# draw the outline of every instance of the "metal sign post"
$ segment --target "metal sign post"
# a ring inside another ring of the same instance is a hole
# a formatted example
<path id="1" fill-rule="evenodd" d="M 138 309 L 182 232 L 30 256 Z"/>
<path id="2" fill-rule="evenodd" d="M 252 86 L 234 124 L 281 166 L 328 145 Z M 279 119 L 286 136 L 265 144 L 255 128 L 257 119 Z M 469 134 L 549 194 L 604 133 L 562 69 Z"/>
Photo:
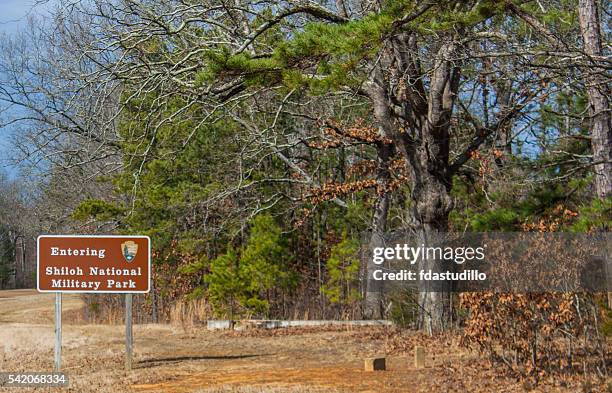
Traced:
<path id="1" fill-rule="evenodd" d="M 128 372 L 132 367 L 132 351 L 133 345 L 132 322 L 132 293 L 125 294 L 125 318 L 126 340 L 126 349 L 125 368 Z"/>
<path id="2" fill-rule="evenodd" d="M 62 293 L 57 291 L 55 299 L 55 346 L 54 367 L 56 372 L 61 372 L 61 356 L 62 328 L 62 323 L 61 319 L 62 315 Z"/>
<path id="3" fill-rule="evenodd" d="M 42 235 L 37 238 L 37 288 L 39 292 L 52 292 L 56 293 L 55 310 L 55 369 L 57 373 L 61 368 L 61 345 L 62 325 L 61 321 L 62 293 L 108 293 L 125 294 L 126 351 L 125 364 L 126 370 L 131 370 L 133 353 L 132 306 L 134 293 L 149 293 L 151 284 L 150 275 L 151 269 L 150 252 L 151 242 L 148 236 L 92 235 Z"/>

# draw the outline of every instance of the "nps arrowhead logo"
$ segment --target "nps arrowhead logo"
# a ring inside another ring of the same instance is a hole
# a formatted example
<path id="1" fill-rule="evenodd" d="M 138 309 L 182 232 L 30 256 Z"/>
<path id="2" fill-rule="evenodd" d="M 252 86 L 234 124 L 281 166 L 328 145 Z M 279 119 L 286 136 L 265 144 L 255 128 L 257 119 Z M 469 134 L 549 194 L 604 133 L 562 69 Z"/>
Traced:
<path id="1" fill-rule="evenodd" d="M 122 252 L 122 254 L 127 262 L 132 262 L 134 259 L 138 251 L 138 246 L 135 242 L 130 240 L 125 242 L 121 244 Z"/>

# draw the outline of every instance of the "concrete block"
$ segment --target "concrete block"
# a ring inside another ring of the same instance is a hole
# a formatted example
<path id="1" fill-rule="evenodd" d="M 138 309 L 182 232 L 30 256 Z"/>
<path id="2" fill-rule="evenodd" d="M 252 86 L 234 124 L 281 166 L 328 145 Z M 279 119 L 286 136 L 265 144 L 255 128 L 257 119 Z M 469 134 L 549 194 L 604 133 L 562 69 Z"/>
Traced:
<path id="1" fill-rule="evenodd" d="M 424 368 L 425 366 L 425 350 L 423 347 L 419 346 L 415 346 L 415 367 L 418 368 Z"/>
<path id="2" fill-rule="evenodd" d="M 207 329 L 210 330 L 222 330 L 231 329 L 231 321 L 227 320 L 208 320 L 207 323 Z"/>
<path id="3" fill-rule="evenodd" d="M 257 323 L 257 328 L 264 329 L 274 329 L 281 328 L 282 326 L 282 322 L 278 320 L 266 320 Z"/>
<path id="4" fill-rule="evenodd" d="M 366 358 L 365 361 L 365 371 L 384 371 L 386 368 L 386 359 L 384 358 Z"/>

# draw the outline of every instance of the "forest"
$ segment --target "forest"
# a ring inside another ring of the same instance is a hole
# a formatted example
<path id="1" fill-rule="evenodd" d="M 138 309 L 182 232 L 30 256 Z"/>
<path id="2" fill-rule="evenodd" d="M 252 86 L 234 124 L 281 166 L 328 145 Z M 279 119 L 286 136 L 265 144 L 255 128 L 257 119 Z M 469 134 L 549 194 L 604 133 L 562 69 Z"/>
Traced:
<path id="1" fill-rule="evenodd" d="M 358 256 L 363 247 L 384 247 L 385 233 L 405 230 L 421 240 L 445 232 L 517 232 L 606 233 L 612 226 L 612 132 L 610 106 L 612 11 L 607 1 L 587 0 L 61 0 L 31 18 L 19 34 L 0 38 L 0 137 L 11 142 L 10 160 L 19 172 L 0 176 L 0 288 L 35 285 L 35 238 L 41 234 L 135 234 L 151 236 L 153 247 L 153 291 L 135 299 L 139 322 L 166 322 L 176 305 L 202 302 L 215 317 L 230 319 L 389 319 L 399 326 L 433 335 L 459 330 L 466 344 L 483 351 L 500 364 L 521 375 L 555 372 L 579 363 L 579 370 L 607 377 L 612 316 L 605 294 L 573 293 L 517 294 L 425 292 L 383 293 L 368 289 L 367 272 L 374 267 Z M 110 295 L 86 297 L 89 313 L 103 315 L 122 301 Z M 515 353 L 511 358 L 499 346 Z"/>

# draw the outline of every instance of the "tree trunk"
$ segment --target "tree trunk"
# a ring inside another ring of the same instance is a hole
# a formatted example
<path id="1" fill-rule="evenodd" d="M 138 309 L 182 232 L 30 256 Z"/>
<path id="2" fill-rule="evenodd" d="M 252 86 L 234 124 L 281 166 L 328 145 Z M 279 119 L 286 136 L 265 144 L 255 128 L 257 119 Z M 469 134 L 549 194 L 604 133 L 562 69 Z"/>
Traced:
<path id="1" fill-rule="evenodd" d="M 411 207 L 410 216 L 415 234 L 416 246 L 433 246 L 448 229 L 449 214 L 452 208 L 452 200 L 450 196 L 451 182 L 447 175 L 447 152 L 444 144 L 435 143 L 430 136 L 422 138 L 431 140 L 420 145 L 413 154 L 415 158 L 411 164 L 414 180 L 411 196 Z M 445 329 L 450 315 L 447 308 L 450 289 L 443 285 L 432 286 L 430 282 L 419 282 L 419 313 L 418 324 L 419 328 L 431 334 Z M 423 260 L 418 261 L 419 270 L 430 271 L 437 273 L 443 271 L 444 266 L 441 260 Z M 430 129 L 423 131 L 431 136 L 435 131 Z M 431 159 L 436 156 L 442 159 Z"/>
<path id="2" fill-rule="evenodd" d="M 392 38 L 390 45 L 373 71 L 367 86 L 368 95 L 372 103 L 374 115 L 382 134 L 392 140 L 396 154 L 405 160 L 407 171 L 410 177 L 411 191 L 410 215 L 412 230 L 416 233 L 419 244 L 427 244 L 440 233 L 448 230 L 448 217 L 452 208 L 449 154 L 451 116 L 459 84 L 460 74 L 457 62 L 452 60 L 457 47 L 457 37 L 448 36 L 437 52 L 436 60 L 427 87 L 423 82 L 424 74 L 419 61 L 416 34 L 402 33 Z M 449 294 L 446 288 L 433 288 L 420 287 L 419 292 L 419 327 L 431 333 L 443 330 L 447 326 L 448 314 L 446 307 Z M 419 269 L 440 271 L 443 267 L 439 261 L 419 261 Z"/>
<path id="3" fill-rule="evenodd" d="M 453 205 L 450 196 L 450 182 L 435 176 L 427 175 L 422 184 L 416 185 L 413 190 L 411 216 L 416 234 L 416 246 L 435 246 L 448 230 L 448 217 Z M 437 283 L 434 288 L 431 282 L 419 282 L 419 310 L 418 327 L 430 334 L 445 330 L 450 319 L 450 311 L 447 306 L 450 292 L 448 286 Z M 442 260 L 426 260 L 419 260 L 419 270 L 428 271 L 438 273 L 446 270 Z"/>
<path id="4" fill-rule="evenodd" d="M 512 89 L 512 83 L 507 80 L 502 80 L 494 84 L 495 92 L 500 109 L 498 116 L 498 121 L 501 121 L 510 109 Z M 512 122 L 504 122 L 504 124 L 498 131 L 495 139 L 496 147 L 499 151 L 504 152 L 508 157 L 512 155 Z M 502 162 L 496 158 L 496 162 L 498 165 Z"/>
<path id="5" fill-rule="evenodd" d="M 418 122 L 421 126 L 413 143 L 407 145 L 408 168 L 413 179 L 411 198 L 411 216 L 418 241 L 425 246 L 440 239 L 440 234 L 448 231 L 449 214 L 452 209 L 452 201 L 450 194 L 452 184 L 449 166 L 449 156 L 451 116 L 460 80 L 460 69 L 451 59 L 456 49 L 456 41 L 450 40 L 440 48 L 430 83 L 426 112 L 421 114 Z M 437 285 L 434 289 L 429 283 L 422 283 L 419 289 L 419 327 L 431 334 L 443 330 L 447 327 L 450 314 L 448 310 L 449 287 Z M 442 261 L 434 260 L 420 260 L 419 270 L 438 272 L 445 270 Z"/>
<path id="6" fill-rule="evenodd" d="M 584 71 L 584 78 L 589 99 L 589 111 L 591 122 L 591 142 L 593 153 L 596 191 L 598 198 L 602 199 L 612 196 L 612 134 L 610 110 L 608 101 L 609 91 L 605 76 L 601 74 L 605 71 L 594 67 Z M 578 12 L 585 53 L 592 58 L 602 56 L 602 46 L 599 11 L 595 0 L 579 0 Z M 596 64 L 597 60 L 590 58 Z"/>
<path id="7" fill-rule="evenodd" d="M 384 241 L 389 205 L 389 195 L 386 191 L 389 178 L 389 172 L 388 168 L 391 151 L 391 146 L 380 142 L 377 151 L 377 198 L 371 225 L 371 235 L 369 243 L 369 251 L 377 247 L 384 247 L 385 241 Z M 381 267 L 373 263 L 373 258 L 368 258 L 366 270 L 366 288 L 364 306 L 364 318 L 369 319 L 382 319 L 384 314 L 384 286 L 382 281 L 375 282 L 371 278 L 372 272 Z"/>

